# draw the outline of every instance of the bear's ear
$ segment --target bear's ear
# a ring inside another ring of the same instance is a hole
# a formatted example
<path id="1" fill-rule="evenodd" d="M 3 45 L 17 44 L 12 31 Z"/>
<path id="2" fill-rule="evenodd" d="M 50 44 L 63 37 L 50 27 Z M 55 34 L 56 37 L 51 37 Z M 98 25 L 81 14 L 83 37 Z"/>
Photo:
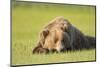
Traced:
<path id="1" fill-rule="evenodd" d="M 46 30 L 43 30 L 42 34 L 44 37 L 44 38 L 49 34 L 49 30 L 48 29 L 44 29 Z"/>
<path id="2" fill-rule="evenodd" d="M 71 31 L 72 25 L 68 22 L 70 21 L 66 20 L 65 19 L 64 24 L 63 28 L 64 26 L 64 31 L 68 33 L 69 35 L 70 33 L 70 29 Z"/>

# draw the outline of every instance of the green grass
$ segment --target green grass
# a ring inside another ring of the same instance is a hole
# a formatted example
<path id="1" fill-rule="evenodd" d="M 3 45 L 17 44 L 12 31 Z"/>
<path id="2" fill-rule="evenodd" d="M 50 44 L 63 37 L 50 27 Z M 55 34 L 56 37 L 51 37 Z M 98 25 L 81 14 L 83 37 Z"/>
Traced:
<path id="1" fill-rule="evenodd" d="M 35 54 L 35 55 L 32 54 L 32 50 L 36 45 L 38 38 L 39 32 L 43 29 L 44 25 L 48 24 L 49 21 L 58 16 L 62 16 L 69 20 L 71 23 L 72 24 L 82 31 L 84 34 L 92 36 L 95 36 L 95 7 L 91 6 L 86 6 L 68 5 L 63 5 L 51 4 L 46 4 L 38 3 L 40 4 L 35 3 L 31 4 L 33 3 L 17 3 L 17 5 L 15 4 L 13 5 L 12 10 L 12 63 L 13 65 L 18 64 L 36 64 L 49 63 L 66 62 L 86 61 L 90 61 L 95 60 L 95 49 L 89 50 L 78 51 L 72 52 L 61 53 L 55 54 L 57 53 L 51 54 L 43 55 L 45 54 L 39 55 Z"/>

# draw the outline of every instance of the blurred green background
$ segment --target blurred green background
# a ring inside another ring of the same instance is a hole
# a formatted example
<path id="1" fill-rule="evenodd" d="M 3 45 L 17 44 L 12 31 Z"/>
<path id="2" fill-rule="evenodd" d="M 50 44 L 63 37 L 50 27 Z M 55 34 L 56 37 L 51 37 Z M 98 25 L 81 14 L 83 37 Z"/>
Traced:
<path id="1" fill-rule="evenodd" d="M 77 51 L 73 52 L 69 52 L 56 54 L 57 53 L 45 55 L 44 54 L 40 55 L 35 54 L 35 55 L 32 54 L 32 50 L 36 45 L 38 38 L 39 32 L 43 29 L 44 25 L 48 24 L 48 22 L 52 20 L 54 18 L 58 16 L 62 16 L 70 21 L 71 25 L 72 24 L 80 30 L 86 35 L 93 36 L 95 36 L 95 17 L 95 6 L 91 6 L 73 5 L 57 4 L 45 3 L 27 2 L 12 2 L 12 65 L 35 64 L 53 63 L 64 62 L 69 62 L 86 61 L 94 61 L 95 59 L 95 49 L 89 50 Z"/>

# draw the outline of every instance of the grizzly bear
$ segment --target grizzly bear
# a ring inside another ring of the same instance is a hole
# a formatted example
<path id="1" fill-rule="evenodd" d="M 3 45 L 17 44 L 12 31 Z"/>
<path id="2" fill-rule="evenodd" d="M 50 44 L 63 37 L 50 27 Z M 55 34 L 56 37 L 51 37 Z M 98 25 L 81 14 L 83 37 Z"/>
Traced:
<path id="1" fill-rule="evenodd" d="M 33 49 L 33 53 L 41 53 L 56 52 L 62 52 L 70 50 L 78 50 L 87 49 L 94 48 L 96 47 L 95 43 L 95 39 L 94 37 L 86 36 L 79 30 L 71 24 L 68 20 L 63 18 L 64 17 L 56 17 L 56 18 L 49 22 L 49 24 L 44 27 L 44 28 L 40 33 L 39 40 L 37 45 L 38 46 Z"/>

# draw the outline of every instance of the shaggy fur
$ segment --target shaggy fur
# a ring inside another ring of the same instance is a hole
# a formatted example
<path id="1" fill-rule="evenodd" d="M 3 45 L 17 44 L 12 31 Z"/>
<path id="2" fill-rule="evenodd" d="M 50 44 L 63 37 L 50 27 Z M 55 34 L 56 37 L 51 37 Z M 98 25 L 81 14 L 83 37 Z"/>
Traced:
<path id="1" fill-rule="evenodd" d="M 84 34 L 71 24 L 70 23 L 70 22 L 62 17 L 56 17 L 54 20 L 50 21 L 48 25 L 47 24 L 41 32 L 39 37 L 39 41 L 36 48 L 33 49 L 33 53 L 45 53 L 57 51 L 55 52 L 61 52 L 69 50 L 77 50 L 86 49 L 95 48 L 95 38 L 93 37 L 85 36 Z"/>

